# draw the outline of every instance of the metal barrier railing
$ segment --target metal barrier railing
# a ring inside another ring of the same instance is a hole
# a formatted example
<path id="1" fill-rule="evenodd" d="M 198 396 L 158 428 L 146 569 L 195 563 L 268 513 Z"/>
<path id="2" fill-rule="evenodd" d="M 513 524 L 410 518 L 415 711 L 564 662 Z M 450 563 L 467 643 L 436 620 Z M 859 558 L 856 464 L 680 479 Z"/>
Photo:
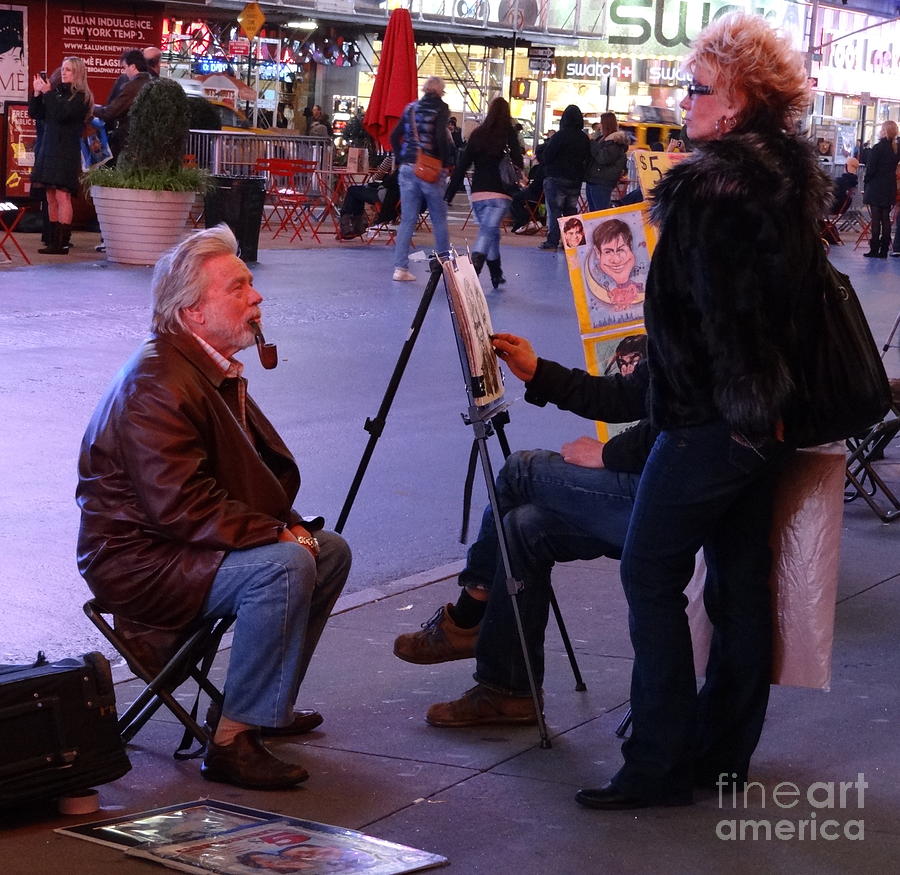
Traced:
<path id="1" fill-rule="evenodd" d="M 333 140 L 324 138 L 272 133 L 259 134 L 240 132 L 191 130 L 185 152 L 194 157 L 197 166 L 208 170 L 214 174 L 232 176 L 254 175 L 257 160 L 267 158 L 298 160 L 314 160 L 319 169 L 326 170 L 332 168 L 334 148 Z"/>

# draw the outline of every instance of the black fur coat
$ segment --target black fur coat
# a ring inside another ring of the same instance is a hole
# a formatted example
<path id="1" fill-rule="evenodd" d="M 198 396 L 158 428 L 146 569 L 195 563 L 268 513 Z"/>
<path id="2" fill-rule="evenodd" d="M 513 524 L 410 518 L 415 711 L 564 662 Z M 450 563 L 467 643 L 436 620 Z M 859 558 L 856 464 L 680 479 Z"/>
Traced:
<path id="1" fill-rule="evenodd" d="M 767 136 L 734 133 L 704 145 L 699 153 L 670 171 L 654 190 L 652 216 L 660 234 L 648 277 L 645 311 L 651 373 L 651 416 L 656 427 L 670 429 L 723 419 L 751 440 L 771 437 L 791 402 L 795 367 L 809 329 L 814 296 L 820 288 L 819 220 L 831 203 L 831 184 L 820 170 L 808 141 L 778 133 Z"/>

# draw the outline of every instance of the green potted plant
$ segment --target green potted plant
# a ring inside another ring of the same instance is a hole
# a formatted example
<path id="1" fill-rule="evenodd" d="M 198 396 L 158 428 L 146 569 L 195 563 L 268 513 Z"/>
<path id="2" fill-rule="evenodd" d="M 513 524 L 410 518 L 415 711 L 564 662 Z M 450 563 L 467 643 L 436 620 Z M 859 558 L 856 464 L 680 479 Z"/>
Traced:
<path id="1" fill-rule="evenodd" d="M 184 165 L 184 150 L 190 127 L 190 114 L 185 92 L 175 81 L 161 78 L 148 83 L 137 96 L 129 112 L 129 136 L 115 167 L 103 166 L 88 171 L 86 182 L 97 213 L 108 260 L 133 264 L 154 264 L 162 253 L 180 241 L 196 194 L 208 187 L 208 171 Z"/>

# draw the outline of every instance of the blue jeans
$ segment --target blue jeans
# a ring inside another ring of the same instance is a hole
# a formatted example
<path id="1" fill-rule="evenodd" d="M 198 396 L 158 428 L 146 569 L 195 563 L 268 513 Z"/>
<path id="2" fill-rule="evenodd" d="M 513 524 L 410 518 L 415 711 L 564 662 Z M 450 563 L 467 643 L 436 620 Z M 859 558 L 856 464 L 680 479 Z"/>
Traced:
<path id="1" fill-rule="evenodd" d="M 435 183 L 428 183 L 415 176 L 413 164 L 402 164 L 399 170 L 398 176 L 400 191 L 401 219 L 396 238 L 394 267 L 408 269 L 410 246 L 423 199 L 427 208 L 435 239 L 435 251 L 442 253 L 450 249 L 447 219 L 447 204 L 444 198 L 446 187 L 446 181 L 443 174 Z"/>
<path id="2" fill-rule="evenodd" d="M 510 198 L 496 198 L 472 201 L 472 209 L 479 226 L 479 233 L 472 251 L 482 253 L 491 261 L 500 259 L 500 225 L 509 208 Z"/>
<path id="3" fill-rule="evenodd" d="M 280 542 L 228 553 L 218 569 L 201 614 L 205 617 L 236 616 L 222 712 L 230 719 L 247 724 L 271 727 L 286 726 L 293 720 L 292 713 L 299 688 L 328 617 L 349 573 L 351 557 L 349 547 L 339 535 L 325 531 L 315 533 L 321 547 L 318 559 L 314 560 L 310 552 L 298 544 Z"/>
<path id="4" fill-rule="evenodd" d="M 604 210 L 609 208 L 611 203 L 611 195 L 615 186 L 602 183 L 586 183 L 586 195 L 590 211 Z"/>
<path id="5" fill-rule="evenodd" d="M 543 184 L 547 218 L 548 233 L 547 242 L 558 246 L 560 242 L 560 231 L 558 219 L 564 216 L 578 214 L 578 201 L 582 183 L 560 178 L 546 177 Z"/>
<path id="6" fill-rule="evenodd" d="M 607 556 L 618 558 L 625 539 L 639 476 L 600 469 L 581 467 L 565 462 L 557 452 L 537 450 L 517 452 L 509 457 L 497 477 L 496 485 L 513 574 L 523 585 L 517 599 L 528 649 L 538 686 L 542 682 L 544 667 L 544 632 L 548 618 L 550 577 L 553 563 Z M 486 507 L 478 537 L 468 551 L 466 567 L 459 577 L 460 585 L 491 590 L 476 649 L 476 681 L 501 692 L 514 695 L 529 695 L 527 676 L 498 544 L 492 508 Z"/>
<path id="7" fill-rule="evenodd" d="M 745 777 L 760 734 L 768 700 L 771 666 L 771 613 L 768 581 L 770 568 L 769 536 L 775 479 L 789 451 L 773 440 L 754 446 L 734 435 L 724 422 L 715 422 L 694 427 L 663 431 L 656 440 L 641 479 L 622 556 L 621 575 L 629 609 L 629 622 L 634 655 L 631 690 L 632 734 L 622 747 L 625 763 L 612 781 L 621 792 L 653 802 L 690 801 L 695 779 L 710 780 L 723 771 Z M 692 575 L 695 553 L 703 546 L 708 566 L 704 600 L 715 630 L 704 686 L 698 696 L 683 592 Z"/>

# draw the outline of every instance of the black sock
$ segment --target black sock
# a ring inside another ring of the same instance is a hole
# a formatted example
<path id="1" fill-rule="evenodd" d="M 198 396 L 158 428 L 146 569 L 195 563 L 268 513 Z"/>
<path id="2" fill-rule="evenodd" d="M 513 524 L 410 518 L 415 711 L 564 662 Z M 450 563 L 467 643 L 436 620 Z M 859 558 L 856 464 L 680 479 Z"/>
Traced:
<path id="1" fill-rule="evenodd" d="M 469 629 L 479 625 L 486 609 L 487 602 L 472 597 L 465 587 L 462 587 L 457 603 L 450 609 L 451 617 L 458 627 L 465 629 Z"/>

